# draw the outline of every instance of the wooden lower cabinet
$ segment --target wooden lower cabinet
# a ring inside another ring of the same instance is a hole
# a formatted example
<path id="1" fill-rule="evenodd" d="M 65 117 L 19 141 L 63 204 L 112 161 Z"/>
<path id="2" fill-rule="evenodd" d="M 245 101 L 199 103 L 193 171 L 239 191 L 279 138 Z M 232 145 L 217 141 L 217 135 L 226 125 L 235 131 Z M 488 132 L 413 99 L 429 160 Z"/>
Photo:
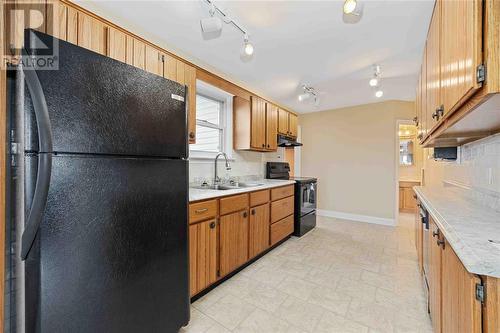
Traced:
<path id="1" fill-rule="evenodd" d="M 217 224 L 215 219 L 195 224 L 189 225 L 189 242 L 190 274 L 190 295 L 192 296 L 209 286 L 217 280 Z"/>
<path id="2" fill-rule="evenodd" d="M 245 210 L 226 215 L 220 217 L 220 238 L 219 242 L 220 270 L 220 276 L 224 276 L 241 266 L 248 260 L 248 210 Z"/>
<path id="3" fill-rule="evenodd" d="M 288 236 L 292 233 L 293 233 L 294 227 L 294 217 L 295 216 L 291 215 L 271 225 L 271 238 L 270 236 L 271 245 L 274 245 Z"/>
<path id="4" fill-rule="evenodd" d="M 253 258 L 264 251 L 269 247 L 270 229 L 270 225 L 269 221 L 270 215 L 270 209 L 269 202 L 265 204 L 261 205 L 250 209 L 249 237 L 249 258 Z"/>
<path id="5" fill-rule="evenodd" d="M 429 242 L 422 246 L 418 245 L 423 224 L 417 222 L 420 218 L 416 216 L 415 229 L 416 227 L 417 251 L 420 260 L 424 246 L 429 250 L 428 258 L 429 262 L 428 272 L 425 272 L 429 288 L 428 300 L 433 329 L 435 333 L 500 333 L 500 279 L 486 276 L 480 276 L 468 272 L 438 227 L 433 218 L 429 216 Z M 482 288 L 483 293 L 483 299 L 478 298 L 478 288 Z"/>
<path id="6" fill-rule="evenodd" d="M 422 219 L 420 215 L 420 210 L 416 208 L 415 215 L 415 242 L 417 253 L 417 258 L 418 262 L 419 270 L 422 274 L 423 270 L 423 234 L 424 224 L 422 223 Z M 418 201 L 417 203 L 417 208 L 420 204 Z"/>
<path id="7" fill-rule="evenodd" d="M 283 240 L 293 232 L 294 220 L 293 210 L 284 218 L 271 224 L 271 204 L 285 200 L 293 202 L 293 195 L 273 202 L 271 198 L 271 192 L 278 193 L 285 193 L 282 188 L 270 189 L 189 203 L 189 239 L 190 295 L 194 296 L 264 252 L 271 246 Z"/>
<path id="8" fill-rule="evenodd" d="M 481 302 L 475 298 L 476 284 L 481 284 L 480 278 L 473 274 L 468 273 L 465 268 L 447 241 L 446 240 L 442 254 L 442 314 L 441 318 L 442 328 L 442 332 L 463 332 L 478 333 L 482 331 L 482 325 Z"/>
<path id="9" fill-rule="evenodd" d="M 417 203 L 413 189 L 414 186 L 419 186 L 420 182 L 399 181 L 399 212 L 412 213 L 417 209 Z"/>
<path id="10" fill-rule="evenodd" d="M 429 230 L 430 234 L 428 238 L 429 240 L 429 244 L 427 244 L 429 251 L 429 272 L 426 272 L 429 286 L 429 308 L 434 332 L 441 332 L 441 295 L 442 277 L 441 273 L 442 261 L 442 247 L 441 245 L 444 240 L 436 224 L 433 219 L 429 216 Z"/>

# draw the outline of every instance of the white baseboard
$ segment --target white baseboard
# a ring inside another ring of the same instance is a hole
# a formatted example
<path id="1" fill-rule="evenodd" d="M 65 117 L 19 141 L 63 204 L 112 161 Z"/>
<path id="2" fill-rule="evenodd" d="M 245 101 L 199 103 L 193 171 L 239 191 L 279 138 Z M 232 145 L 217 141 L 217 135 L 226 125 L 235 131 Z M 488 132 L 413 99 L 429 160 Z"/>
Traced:
<path id="1" fill-rule="evenodd" d="M 341 212 L 328 210 L 317 209 L 317 215 L 321 216 L 330 217 L 355 221 L 375 224 L 391 226 L 396 226 L 395 219 L 383 218 L 371 216 L 361 215 L 354 214 Z"/>

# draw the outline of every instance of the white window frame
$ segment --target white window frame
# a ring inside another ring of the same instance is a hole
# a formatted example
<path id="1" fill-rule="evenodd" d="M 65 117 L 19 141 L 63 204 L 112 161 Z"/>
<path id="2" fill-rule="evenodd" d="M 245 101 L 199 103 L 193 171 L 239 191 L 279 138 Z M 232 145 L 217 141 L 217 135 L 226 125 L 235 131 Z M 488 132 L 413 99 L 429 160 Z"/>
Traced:
<path id="1" fill-rule="evenodd" d="M 222 128 L 221 139 L 221 152 L 225 152 L 229 159 L 232 159 L 233 146 L 232 125 L 233 101 L 233 95 L 225 91 L 200 80 L 197 80 L 196 84 L 197 94 L 201 95 L 205 97 L 217 100 L 222 102 L 221 116 L 220 119 L 221 123 L 219 128 Z M 193 150 L 190 145 L 189 154 L 190 160 L 197 160 L 201 161 L 205 160 L 213 160 L 219 152 L 213 152 Z"/>

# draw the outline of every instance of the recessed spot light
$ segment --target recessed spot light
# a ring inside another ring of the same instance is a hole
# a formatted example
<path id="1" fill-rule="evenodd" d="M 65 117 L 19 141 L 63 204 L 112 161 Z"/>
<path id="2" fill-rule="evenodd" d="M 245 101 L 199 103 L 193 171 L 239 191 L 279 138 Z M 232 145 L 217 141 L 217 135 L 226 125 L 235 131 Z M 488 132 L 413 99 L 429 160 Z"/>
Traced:
<path id="1" fill-rule="evenodd" d="M 346 0 L 344 3 L 343 8 L 343 12 L 346 14 L 352 14 L 355 12 L 357 5 L 357 1 L 355 0 Z"/>
<path id="2" fill-rule="evenodd" d="M 375 97 L 380 98 L 382 97 L 384 93 L 383 92 L 382 90 L 377 90 L 375 93 Z"/>

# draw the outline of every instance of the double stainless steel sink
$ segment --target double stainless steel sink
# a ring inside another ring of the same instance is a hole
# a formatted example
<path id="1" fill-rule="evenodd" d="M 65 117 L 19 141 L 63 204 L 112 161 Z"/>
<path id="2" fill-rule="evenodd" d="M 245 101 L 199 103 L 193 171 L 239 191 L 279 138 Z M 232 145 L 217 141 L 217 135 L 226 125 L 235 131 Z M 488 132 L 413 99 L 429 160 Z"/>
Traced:
<path id="1" fill-rule="evenodd" d="M 256 187 L 264 185 L 264 183 L 253 183 L 255 182 L 249 183 L 243 183 L 239 182 L 241 183 L 218 184 L 204 184 L 197 186 L 191 187 L 195 189 L 217 190 L 230 190 L 246 188 Z"/>

